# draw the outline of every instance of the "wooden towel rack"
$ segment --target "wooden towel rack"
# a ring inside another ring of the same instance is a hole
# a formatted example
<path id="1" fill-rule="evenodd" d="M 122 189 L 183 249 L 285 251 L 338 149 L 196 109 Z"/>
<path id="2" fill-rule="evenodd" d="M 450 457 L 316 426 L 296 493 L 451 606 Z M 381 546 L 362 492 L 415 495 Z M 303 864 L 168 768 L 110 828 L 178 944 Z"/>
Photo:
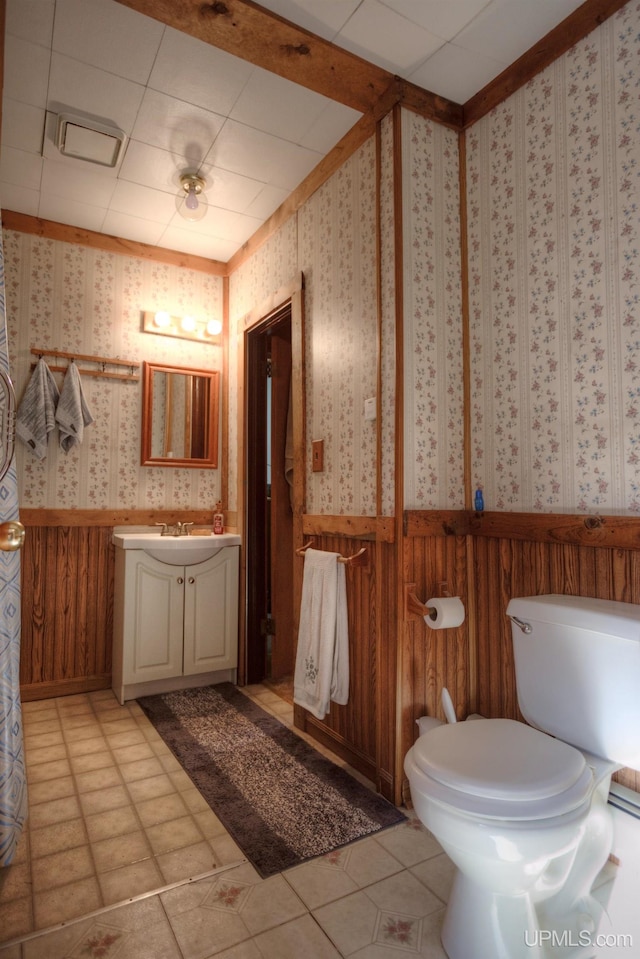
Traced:
<path id="1" fill-rule="evenodd" d="M 93 363 L 101 367 L 100 369 L 89 369 L 82 367 L 78 367 L 78 373 L 85 375 L 135 382 L 139 381 L 139 376 L 133 372 L 139 370 L 139 363 L 132 361 L 116 359 L 92 355 L 88 355 L 56 350 L 52 350 L 37 348 L 31 348 L 30 353 L 40 358 L 47 356 L 69 359 L 69 360 Z M 128 367 L 131 372 L 127 374 L 104 370 L 106 366 Z M 49 369 L 53 372 L 66 372 L 67 367 L 58 365 L 50 365 Z"/>
<path id="2" fill-rule="evenodd" d="M 363 547 L 357 552 L 350 556 L 344 557 L 342 556 L 338 557 L 338 562 L 352 566 L 365 567 L 368 565 L 367 547 Z M 296 555 L 303 556 L 307 549 L 313 545 L 312 541 L 309 541 L 300 548 L 296 550 Z"/>

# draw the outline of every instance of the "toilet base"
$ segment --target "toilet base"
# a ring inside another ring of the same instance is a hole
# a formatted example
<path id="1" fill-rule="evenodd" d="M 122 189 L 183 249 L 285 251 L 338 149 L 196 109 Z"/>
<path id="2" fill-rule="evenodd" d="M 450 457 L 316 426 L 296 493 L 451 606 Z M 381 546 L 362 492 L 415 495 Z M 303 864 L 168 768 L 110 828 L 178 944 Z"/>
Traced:
<path id="1" fill-rule="evenodd" d="M 501 896 L 478 886 L 457 870 L 444 919 L 441 937 L 443 945 L 449 959 L 480 959 L 485 956 L 494 959 L 546 959 L 546 954 L 540 942 L 539 925 L 536 912 L 529 895 Z"/>
<path id="2" fill-rule="evenodd" d="M 516 896 L 503 896 L 489 892 L 471 881 L 457 870 L 443 923 L 441 940 L 449 959 L 483 959 L 488 956 L 495 959 L 594 959 L 595 955 L 589 933 L 589 922 L 582 922 L 572 929 L 565 922 L 559 929 L 546 922 L 542 923 L 531 897 L 527 894 Z M 589 914 L 597 916 L 597 909 L 585 907 L 581 920 L 589 920 Z M 595 908 L 600 905 L 589 897 Z"/>

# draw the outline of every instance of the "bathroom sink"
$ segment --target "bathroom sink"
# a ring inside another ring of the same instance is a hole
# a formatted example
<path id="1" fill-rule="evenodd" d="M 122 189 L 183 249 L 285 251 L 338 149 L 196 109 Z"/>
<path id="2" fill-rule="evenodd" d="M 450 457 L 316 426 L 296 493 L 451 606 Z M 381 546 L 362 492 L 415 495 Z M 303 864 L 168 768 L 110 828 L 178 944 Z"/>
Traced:
<path id="1" fill-rule="evenodd" d="M 221 548 L 229 546 L 240 546 L 240 535 L 229 533 L 206 536 L 161 536 L 159 530 L 130 532 L 115 530 L 111 540 L 118 549 L 139 549 L 158 561 L 173 565 L 191 565 L 203 562 L 216 554 Z"/>

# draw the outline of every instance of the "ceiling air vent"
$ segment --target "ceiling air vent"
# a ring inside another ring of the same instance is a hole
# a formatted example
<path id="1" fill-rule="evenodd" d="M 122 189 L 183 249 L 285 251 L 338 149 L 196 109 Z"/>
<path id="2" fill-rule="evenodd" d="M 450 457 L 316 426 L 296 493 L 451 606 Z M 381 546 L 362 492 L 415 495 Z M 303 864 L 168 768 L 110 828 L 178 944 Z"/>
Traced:
<path id="1" fill-rule="evenodd" d="M 125 134 L 118 128 L 102 124 L 69 114 L 60 114 L 58 118 L 56 138 L 56 147 L 65 156 L 90 162 L 107 167 L 115 167 L 119 161 L 126 138 Z"/>

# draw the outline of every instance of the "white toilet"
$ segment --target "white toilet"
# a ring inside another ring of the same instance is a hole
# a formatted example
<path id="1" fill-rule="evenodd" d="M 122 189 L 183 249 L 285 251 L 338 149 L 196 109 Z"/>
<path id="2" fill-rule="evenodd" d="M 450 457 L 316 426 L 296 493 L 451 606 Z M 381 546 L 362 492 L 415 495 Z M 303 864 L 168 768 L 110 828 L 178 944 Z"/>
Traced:
<path id="1" fill-rule="evenodd" d="M 450 959 L 544 959 L 565 954 L 590 957 L 601 912 L 589 890 L 611 851 L 612 823 L 607 804 L 611 774 L 622 765 L 640 769 L 640 605 L 560 595 L 512 599 L 506 611 L 511 620 L 519 707 L 528 724 L 506 719 L 488 719 L 435 726 L 420 736 L 407 755 L 404 764 L 417 816 L 436 837 L 457 868 L 442 931 L 442 942 Z"/>

